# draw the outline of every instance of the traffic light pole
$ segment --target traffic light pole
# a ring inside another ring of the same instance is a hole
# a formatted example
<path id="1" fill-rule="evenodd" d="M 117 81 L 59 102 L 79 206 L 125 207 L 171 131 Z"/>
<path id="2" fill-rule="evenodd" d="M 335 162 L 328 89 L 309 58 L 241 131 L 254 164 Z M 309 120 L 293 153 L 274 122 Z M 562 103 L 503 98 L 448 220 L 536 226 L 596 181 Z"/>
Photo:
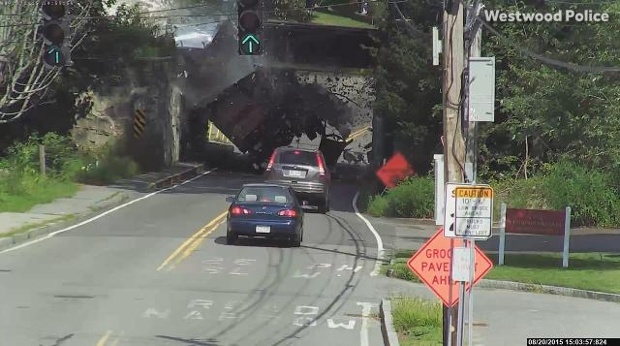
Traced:
<path id="1" fill-rule="evenodd" d="M 463 31 L 463 5 L 462 0 L 453 0 L 445 2 L 443 17 L 443 62 L 444 66 L 443 75 L 443 135 L 445 140 L 444 151 L 444 169 L 447 182 L 463 182 L 463 169 L 465 149 L 461 129 L 461 96 L 464 52 Z M 456 324 L 458 320 L 458 309 L 444 307 L 443 316 L 443 325 L 444 345 L 456 346 L 457 340 Z"/>

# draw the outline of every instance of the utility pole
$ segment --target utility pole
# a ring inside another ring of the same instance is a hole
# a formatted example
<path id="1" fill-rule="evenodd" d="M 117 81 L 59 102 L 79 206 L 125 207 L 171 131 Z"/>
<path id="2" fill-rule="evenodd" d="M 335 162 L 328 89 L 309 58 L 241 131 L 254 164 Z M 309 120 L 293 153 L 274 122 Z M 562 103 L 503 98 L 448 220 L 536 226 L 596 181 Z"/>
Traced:
<path id="1" fill-rule="evenodd" d="M 467 115 L 468 125 L 467 136 L 466 169 L 468 182 L 476 183 L 477 178 L 478 136 L 478 122 L 472 121 L 471 120 L 469 112 L 469 89 L 469 77 L 467 83 L 467 89 L 465 93 L 467 100 L 464 109 Z M 473 21 L 473 25 L 469 34 L 467 58 L 467 64 L 469 67 L 469 57 L 481 57 L 482 37 L 482 24 L 476 19 L 483 7 L 481 1 L 477 1 L 469 10 L 470 16 L 467 18 Z"/>
<path id="2" fill-rule="evenodd" d="M 482 0 L 477 0 L 468 6 L 467 25 L 468 30 L 467 34 L 466 47 L 467 51 L 466 62 L 467 66 L 466 73 L 466 81 L 464 94 L 466 99 L 465 107 L 463 109 L 468 122 L 467 131 L 466 164 L 467 182 L 474 184 L 477 182 L 478 140 L 478 122 L 472 119 L 470 104 L 470 76 L 471 78 L 470 61 L 470 57 L 480 57 L 482 44 L 482 23 L 477 19 L 483 7 Z M 473 341 L 473 286 L 469 293 L 467 318 L 468 336 L 468 345 L 471 346 Z M 469 240 L 466 245 L 470 248 L 470 256 L 475 257 L 475 240 Z M 459 345 L 462 345 L 463 331 L 461 331 Z M 470 282 L 473 282 L 474 275 L 473 270 L 470 276 Z M 463 308 L 461 316 L 465 316 Z M 458 326 L 462 329 L 462 324 Z M 461 304 L 465 304 L 464 300 Z"/>
<path id="3" fill-rule="evenodd" d="M 443 99 L 443 120 L 444 150 L 444 174 L 447 182 L 463 182 L 463 173 L 465 154 L 465 149 L 461 126 L 461 94 L 464 63 L 463 0 L 447 0 L 444 2 L 442 51 L 444 67 L 442 85 Z M 457 332 L 458 308 L 448 308 L 444 306 L 443 315 L 443 345 L 457 346 Z"/>

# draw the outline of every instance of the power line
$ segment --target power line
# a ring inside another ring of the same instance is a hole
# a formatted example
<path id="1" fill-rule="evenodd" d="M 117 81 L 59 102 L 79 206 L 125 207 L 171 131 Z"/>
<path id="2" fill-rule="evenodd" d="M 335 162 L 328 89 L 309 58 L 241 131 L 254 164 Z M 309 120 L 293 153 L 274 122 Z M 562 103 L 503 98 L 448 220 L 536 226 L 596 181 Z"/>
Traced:
<path id="1" fill-rule="evenodd" d="M 232 16 L 236 15 L 236 12 L 221 12 L 214 14 L 188 14 L 153 16 L 144 19 L 157 19 L 180 18 L 187 17 L 194 18 L 207 17 L 215 15 L 226 16 Z M 389 4 L 405 3 L 407 0 L 386 1 L 384 0 L 372 0 L 364 1 L 362 0 L 353 2 L 340 4 L 319 6 L 314 7 L 311 9 L 322 9 L 366 3 L 366 2 L 373 3 L 386 2 Z M 211 5 L 195 5 L 184 7 L 138 12 L 137 13 L 141 15 L 146 15 L 156 13 L 167 12 L 181 10 L 192 9 L 210 6 Z M 37 25 L 39 22 L 20 23 L 0 25 L 0 28 L 2 28 Z M 79 19 L 100 19 L 114 17 L 116 16 L 107 16 L 103 15 L 101 16 L 80 16 Z M 266 13 L 276 13 L 276 9 L 271 11 L 263 11 Z M 214 23 L 225 21 L 227 19 L 222 19 L 220 20 L 215 20 Z M 193 24 L 189 23 L 188 26 L 195 25 L 201 25 L 202 23 Z M 310 10 L 308 9 L 304 8 L 298 10 Z M 213 22 L 206 22 L 211 23 Z"/>
<path id="2" fill-rule="evenodd" d="M 509 46 L 516 49 L 523 54 L 535 59 L 543 62 L 549 65 L 551 65 L 564 68 L 578 72 L 585 73 L 595 73 L 616 72 L 620 72 L 620 67 L 605 67 L 581 65 L 560 61 L 537 53 L 522 47 L 522 45 L 517 43 L 501 33 L 481 18 L 479 16 L 478 19 L 482 24 L 484 26 L 496 36 L 502 40 L 507 42 Z"/>

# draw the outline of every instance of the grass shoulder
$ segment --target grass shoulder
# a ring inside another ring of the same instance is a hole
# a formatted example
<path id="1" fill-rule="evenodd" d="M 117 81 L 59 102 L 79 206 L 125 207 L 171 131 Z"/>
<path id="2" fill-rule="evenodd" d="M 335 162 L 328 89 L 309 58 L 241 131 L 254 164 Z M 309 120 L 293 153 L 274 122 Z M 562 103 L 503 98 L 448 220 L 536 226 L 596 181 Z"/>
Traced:
<path id="1" fill-rule="evenodd" d="M 537 254 L 506 254 L 503 266 L 495 266 L 484 279 L 520 282 L 520 283 L 546 285 L 579 289 L 607 293 L 620 294 L 620 288 L 617 284 L 620 280 L 620 254 L 598 253 L 580 253 L 570 254 L 569 268 L 561 268 L 561 254 L 545 253 Z M 384 273 L 389 272 L 391 277 L 398 278 L 415 282 L 420 282 L 416 275 L 407 267 L 406 262 L 413 255 L 414 251 L 403 251 L 396 253 L 391 263 L 383 268 Z M 497 263 L 497 254 L 487 254 L 494 263 Z"/>
<path id="2" fill-rule="evenodd" d="M 418 346 L 427 345 L 429 346 L 442 345 L 442 306 L 439 302 L 424 300 L 420 298 L 412 297 L 395 297 L 391 299 L 393 323 L 398 336 L 400 345 L 407 346 Z"/>
<path id="3" fill-rule="evenodd" d="M 113 144 L 96 150 L 79 150 L 68 136 L 62 136 L 51 132 L 41 137 L 35 134 L 22 142 L 17 142 L 10 146 L 0 158 L 0 212 L 26 212 L 36 205 L 49 203 L 59 198 L 73 197 L 80 189 L 79 184 L 102 185 L 110 184 L 119 179 L 130 177 L 139 173 L 138 165 L 130 158 L 122 154 Z M 44 147 L 46 165 L 44 175 L 39 164 L 39 145 Z"/>

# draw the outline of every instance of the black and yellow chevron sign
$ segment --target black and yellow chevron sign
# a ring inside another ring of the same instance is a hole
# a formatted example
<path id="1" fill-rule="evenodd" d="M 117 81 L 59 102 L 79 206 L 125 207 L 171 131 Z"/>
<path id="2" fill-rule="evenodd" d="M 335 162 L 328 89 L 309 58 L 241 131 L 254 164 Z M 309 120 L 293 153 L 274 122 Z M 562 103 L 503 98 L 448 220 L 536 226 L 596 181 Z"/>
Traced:
<path id="1" fill-rule="evenodd" d="M 135 111 L 135 113 L 133 127 L 134 138 L 138 138 L 142 137 L 146 127 L 146 116 L 144 110 L 139 109 Z"/>

